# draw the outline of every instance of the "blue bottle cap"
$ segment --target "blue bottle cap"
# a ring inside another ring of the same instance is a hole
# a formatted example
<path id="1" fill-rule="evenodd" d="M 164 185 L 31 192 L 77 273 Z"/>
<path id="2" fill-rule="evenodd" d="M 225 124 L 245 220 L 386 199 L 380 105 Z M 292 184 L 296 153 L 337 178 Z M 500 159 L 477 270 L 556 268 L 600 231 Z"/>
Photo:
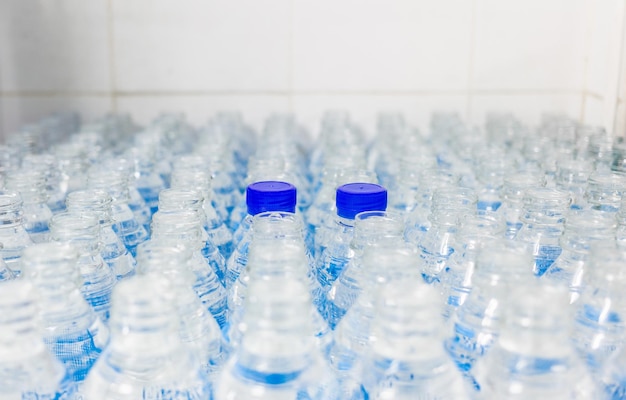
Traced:
<path id="1" fill-rule="evenodd" d="M 296 187 L 289 183 L 277 181 L 262 181 L 250 184 L 247 188 L 246 193 L 246 202 L 249 215 L 255 215 L 264 212 L 272 211 L 283 212 L 290 212 L 294 214 L 297 200 Z"/>
<path id="2" fill-rule="evenodd" d="M 370 183 L 351 183 L 340 186 L 337 190 L 336 197 L 337 216 L 348 219 L 354 219 L 358 213 L 366 211 L 385 211 L 387 206 L 387 190 L 383 187 L 379 185 Z"/>

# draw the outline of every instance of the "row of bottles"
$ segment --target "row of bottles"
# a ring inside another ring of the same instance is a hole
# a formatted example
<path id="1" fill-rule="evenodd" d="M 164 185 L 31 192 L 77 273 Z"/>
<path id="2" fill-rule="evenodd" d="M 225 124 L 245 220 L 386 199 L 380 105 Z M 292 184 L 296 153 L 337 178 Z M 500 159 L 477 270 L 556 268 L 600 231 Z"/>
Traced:
<path id="1" fill-rule="evenodd" d="M 564 117 L 548 116 L 535 132 L 508 115 L 490 115 L 483 129 L 468 127 L 452 114 L 433 114 L 430 136 L 410 127 L 399 114 L 382 115 L 373 141 L 343 112 L 328 112 L 322 120 L 318 139 L 314 144 L 291 116 L 270 116 L 258 136 L 234 113 L 219 114 L 201 129 L 194 129 L 180 115 L 163 115 L 141 130 L 127 117 L 112 115 L 82 126 L 73 115 L 61 115 L 23 129 L 0 148 L 4 187 L 0 195 L 0 305 L 2 313 L 0 392 L 12 398 L 105 399 L 451 399 L 538 398 L 579 399 L 624 398 L 624 278 L 626 209 L 623 144 L 599 130 L 578 126 Z"/>

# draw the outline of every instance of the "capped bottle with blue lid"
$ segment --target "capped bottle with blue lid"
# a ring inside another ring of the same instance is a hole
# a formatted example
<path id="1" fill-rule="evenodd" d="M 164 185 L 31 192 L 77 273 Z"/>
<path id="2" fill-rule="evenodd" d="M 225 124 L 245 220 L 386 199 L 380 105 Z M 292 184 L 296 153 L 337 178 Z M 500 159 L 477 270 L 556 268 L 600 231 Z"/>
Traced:
<path id="1" fill-rule="evenodd" d="M 385 211 L 387 206 L 387 190 L 381 185 L 369 183 L 349 183 L 338 187 L 336 195 L 337 214 L 334 229 L 328 246 L 322 252 L 318 260 L 317 273 L 322 288 L 329 289 L 333 283 L 343 271 L 354 253 L 349 247 L 354 234 L 354 222 L 357 214 L 367 211 Z"/>
<path id="2" fill-rule="evenodd" d="M 227 262 L 226 270 L 225 285 L 228 289 L 231 287 L 247 264 L 248 258 L 249 247 L 252 237 L 252 222 L 254 216 L 266 212 L 282 212 L 295 213 L 297 201 L 297 192 L 296 187 L 289 183 L 278 181 L 261 181 L 250 184 L 246 190 L 246 202 L 248 211 L 247 215 L 241 223 L 234 235 L 234 241 L 236 248 Z"/>

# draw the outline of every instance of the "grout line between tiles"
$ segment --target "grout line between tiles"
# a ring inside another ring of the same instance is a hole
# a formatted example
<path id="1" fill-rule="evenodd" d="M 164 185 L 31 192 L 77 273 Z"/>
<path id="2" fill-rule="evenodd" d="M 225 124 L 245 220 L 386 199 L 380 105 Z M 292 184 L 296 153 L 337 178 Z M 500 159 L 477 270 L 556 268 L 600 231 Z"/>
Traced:
<path id="1" fill-rule="evenodd" d="M 117 81 L 115 64 L 116 66 L 116 55 L 114 39 L 115 39 L 114 32 L 113 0 L 107 0 L 107 30 L 109 54 L 109 63 L 110 85 L 110 103 L 111 111 L 117 112 L 117 97 L 116 93 Z"/>
<path id="2" fill-rule="evenodd" d="M 281 90 L 261 90 L 257 91 L 253 90 L 155 90 L 117 91 L 113 92 L 105 91 L 58 91 L 54 90 L 28 91 L 0 91 L 0 96 L 10 97 L 109 97 L 112 93 L 117 97 L 174 97 L 187 96 L 191 97 L 202 96 L 441 96 L 466 95 L 470 92 L 466 90 L 301 90 L 297 91 Z M 595 98 L 602 99 L 601 95 L 595 92 L 570 89 L 557 88 L 553 89 L 475 89 L 471 91 L 471 95 L 495 96 L 575 95 L 585 94 Z"/>
<path id="3" fill-rule="evenodd" d="M 470 23 L 470 42 L 468 58 L 469 58 L 468 67 L 468 80 L 467 84 L 468 86 L 466 102 L 465 120 L 469 122 L 472 111 L 473 95 L 474 64 L 475 46 L 476 26 L 477 0 L 472 0 L 472 7 Z"/>

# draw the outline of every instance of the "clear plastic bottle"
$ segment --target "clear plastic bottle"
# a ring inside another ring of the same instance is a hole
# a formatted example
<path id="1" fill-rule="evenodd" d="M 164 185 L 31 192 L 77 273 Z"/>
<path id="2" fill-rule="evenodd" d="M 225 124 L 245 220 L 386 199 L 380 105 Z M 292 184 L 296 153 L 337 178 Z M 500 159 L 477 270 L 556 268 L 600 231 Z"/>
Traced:
<path id="1" fill-rule="evenodd" d="M 134 275 L 135 271 L 136 261 L 113 230 L 112 227 L 113 222 L 111 217 L 112 203 L 112 199 L 106 191 L 95 189 L 88 189 L 69 193 L 66 199 L 67 206 L 67 210 L 72 213 L 95 213 L 99 219 L 100 229 L 100 239 L 102 243 L 101 255 L 104 260 L 115 273 L 118 281 Z"/>
<path id="2" fill-rule="evenodd" d="M 509 291 L 516 286 L 522 287 L 533 286 L 532 261 L 526 245 L 504 240 L 494 241 L 480 251 L 476 264 L 476 268 L 472 278 L 473 287 L 465 302 L 458 308 L 455 316 L 452 320 L 452 336 L 445 341 L 446 349 L 467 380 L 475 389 L 479 389 L 479 385 L 475 380 L 473 368 L 477 360 L 486 355 L 499 335 L 500 321 Z"/>
<path id="3" fill-rule="evenodd" d="M 196 155 L 186 155 L 179 158 L 174 162 L 171 179 L 171 187 L 180 187 L 196 189 L 202 192 L 204 196 L 211 204 L 222 222 L 227 224 L 230 215 L 226 208 L 223 198 L 218 195 L 212 181 L 213 178 L 208 164 L 202 156 Z"/>
<path id="4" fill-rule="evenodd" d="M 82 278 L 81 293 L 104 323 L 108 322 L 109 317 L 111 293 L 116 282 L 115 272 L 105 263 L 100 254 L 100 230 L 98 217 L 94 214 L 65 212 L 53 216 L 50 225 L 51 241 L 69 243 L 76 248 L 79 254 L 78 264 Z"/>
<path id="5" fill-rule="evenodd" d="M 102 165 L 105 170 L 116 170 L 126 175 L 126 179 L 128 186 L 128 198 L 127 203 L 137 222 L 145 229 L 148 234 L 150 233 L 150 226 L 152 213 L 150 207 L 146 202 L 140 193 L 137 187 L 136 168 L 134 162 L 131 158 L 113 157 L 103 161 Z"/>
<path id="6" fill-rule="evenodd" d="M 237 346 L 240 340 L 241 334 L 240 324 L 244 310 L 244 304 L 247 296 L 249 282 L 265 279 L 273 276 L 290 277 L 305 284 L 313 301 L 320 300 L 322 292 L 314 273 L 312 259 L 304 245 L 304 223 L 297 214 L 285 212 L 264 212 L 254 216 L 254 237 L 250 244 L 250 258 L 245 270 L 241 273 L 229 292 L 230 327 L 228 338 L 232 346 Z M 314 335 L 321 351 L 326 351 L 331 338 L 328 326 L 316 308 L 313 308 L 311 318 L 313 322 Z"/>
<path id="7" fill-rule="evenodd" d="M 441 287 L 444 297 L 444 303 L 443 315 L 446 320 L 453 316 L 457 308 L 463 305 L 472 289 L 472 279 L 475 270 L 479 252 L 483 248 L 504 235 L 504 226 L 498 219 L 488 215 L 466 215 L 460 222 L 457 234 L 454 239 L 456 251 L 450 258 L 441 274 Z"/>
<path id="8" fill-rule="evenodd" d="M 600 390 L 597 398 L 604 400 L 618 400 L 626 397 L 626 347 L 623 347 L 617 350 L 616 354 L 612 355 L 606 364 L 602 372 L 599 384 Z"/>
<path id="9" fill-rule="evenodd" d="M 362 290 L 364 275 L 363 268 L 363 254 L 366 248 L 372 246 L 384 246 L 389 245 L 395 247 L 403 243 L 404 224 L 401 213 L 391 211 L 367 211 L 355 215 L 354 232 L 354 237 L 350 244 L 350 249 L 354 255 L 349 261 L 344 271 L 334 282 L 332 286 L 325 295 L 320 305 L 320 311 L 328 323 L 331 329 L 335 327 L 354 303 Z"/>
<path id="10" fill-rule="evenodd" d="M 137 276 L 119 283 L 113 297 L 112 317 L 110 322 L 111 342 L 89 373 L 81 392 L 85 399 L 96 400 L 104 399 L 133 400 L 139 399 L 150 400 L 198 400 L 211 398 L 211 388 L 205 373 L 194 361 L 191 351 L 184 347 L 178 336 L 179 323 L 173 302 L 159 290 L 161 280 L 155 280 L 146 276 Z"/>
<path id="11" fill-rule="evenodd" d="M 442 344 L 442 340 L 445 334 L 445 325 L 438 311 L 439 299 L 435 289 L 416 279 L 415 281 L 394 282 L 383 286 L 379 294 L 371 330 L 375 339 L 371 346 L 371 350 L 365 362 L 363 384 L 368 399 L 377 400 L 387 399 L 406 400 L 421 399 L 425 400 L 444 399 L 456 400 L 469 399 L 469 393 L 462 376 L 446 352 Z"/>
<path id="12" fill-rule="evenodd" d="M 245 306 L 244 324 L 246 328 L 241 344 L 223 371 L 216 388 L 216 400 L 239 399 L 294 400 L 302 399 L 319 400 L 335 400 L 344 399 L 337 394 L 337 383 L 317 347 L 312 332 L 311 310 L 312 306 L 308 291 L 303 283 L 288 277 L 275 276 L 252 282 Z"/>
<path id="13" fill-rule="evenodd" d="M 61 185 L 61 174 L 58 167 L 58 163 L 55 156 L 51 154 L 27 154 L 22 161 L 22 168 L 29 169 L 40 169 L 44 172 L 48 197 L 47 203 L 50 209 L 54 214 L 65 211 L 65 194 L 62 190 Z"/>
<path id="14" fill-rule="evenodd" d="M 111 207 L 112 228 L 134 258 L 136 254 L 136 249 L 137 245 L 149 239 L 149 235 L 145 228 L 138 221 L 135 217 L 128 204 L 129 200 L 128 176 L 124 171 L 114 170 L 95 169 L 89 172 L 88 185 L 90 189 L 99 189 L 107 191 L 113 200 Z"/>
<path id="15" fill-rule="evenodd" d="M 193 289 L 195 278 L 192 271 L 188 266 L 188 260 L 191 255 L 188 250 L 180 246 L 176 247 L 155 241 L 148 241 L 138 246 L 138 275 L 153 275 L 159 282 L 161 293 L 168 297 L 175 308 L 180 320 L 179 331 L 180 340 L 189 347 L 197 361 L 201 365 L 210 381 L 214 382 L 227 357 L 227 353 L 222 342 L 222 334 L 216 320 L 203 305 Z"/>
<path id="16" fill-rule="evenodd" d="M 591 175 L 587 182 L 587 187 L 585 197 L 589 208 L 610 213 L 614 213 L 618 211 L 620 207 L 620 203 L 623 195 L 626 190 L 626 176 L 616 173 L 607 172 L 603 173 L 596 172 Z"/>
<path id="17" fill-rule="evenodd" d="M 227 228 L 223 223 L 216 227 L 217 219 L 212 219 L 210 226 L 207 220 L 205 210 L 203 206 L 205 203 L 201 192 L 191 189 L 186 189 L 173 188 L 162 190 L 159 194 L 159 210 L 166 212 L 181 210 L 191 210 L 197 212 L 202 221 L 203 231 L 205 236 L 204 240 L 210 243 L 212 246 L 206 246 L 203 250 L 208 251 L 216 248 L 219 252 L 224 260 L 232 253 L 232 236 Z M 219 277 L 223 282 L 226 268 L 225 261 L 220 266 L 218 273 Z M 216 255 L 204 254 L 205 257 L 220 258 Z"/>
<path id="18" fill-rule="evenodd" d="M 468 215 L 476 215 L 476 196 L 472 190 L 459 187 L 452 188 L 443 187 L 436 190 L 433 195 L 431 211 L 429 218 L 432 225 L 419 244 L 418 251 L 422 260 L 422 274 L 425 281 L 430 284 L 440 284 L 440 275 L 449 259 L 454 252 L 454 240 L 460 219 Z"/>
<path id="19" fill-rule="evenodd" d="M 202 251 L 207 244 L 203 237 L 202 221 L 197 211 L 180 210 L 175 212 L 165 212 L 159 211 L 153 215 L 153 239 L 171 245 L 183 245 L 191 251 L 190 266 L 194 275 L 194 281 L 193 288 L 205 307 L 210 311 L 223 330 L 228 320 L 227 299 L 227 294 L 226 290 L 220 281 L 216 272 L 219 266 L 211 263 L 203 256 Z"/>
<path id="20" fill-rule="evenodd" d="M 236 281 L 241 273 L 246 267 L 248 260 L 249 247 L 253 236 L 253 229 L 252 224 L 254 216 L 264 212 L 285 212 L 294 213 L 296 209 L 297 195 L 295 186 L 285 182 L 273 181 L 262 181 L 250 184 L 246 190 L 246 201 L 248 210 L 248 214 L 241 223 L 234 236 L 234 241 L 236 244 L 236 248 L 227 262 L 225 283 L 227 288 L 230 288 Z"/>
<path id="21" fill-rule="evenodd" d="M 585 194 L 587 186 L 587 182 L 593 170 L 593 166 L 590 161 L 576 159 L 578 160 L 563 160 L 558 162 L 558 166 L 556 178 L 556 187 L 569 192 L 572 198 L 571 209 L 584 209 L 588 208 L 587 202 L 585 198 Z"/>
<path id="22" fill-rule="evenodd" d="M 587 265 L 588 269 L 584 276 L 585 291 L 583 290 L 578 301 L 575 305 L 574 330 L 571 336 L 574 344 L 581 356 L 585 360 L 590 371 L 595 377 L 599 378 L 610 357 L 626 345 L 626 300 L 623 293 L 626 283 L 626 274 L 623 268 L 626 262 L 626 252 L 609 239 L 593 243 Z"/>
<path id="23" fill-rule="evenodd" d="M 20 260 L 23 249 L 33 244 L 32 240 L 26 231 L 23 224 L 23 220 L 22 199 L 18 192 L 0 191 L 0 242 L 2 245 L 0 248 L 0 256 L 12 274 L 7 271 L 3 275 L 7 277 L 11 275 L 18 277 L 21 272 Z"/>
<path id="24" fill-rule="evenodd" d="M 382 286 L 387 283 L 396 284 L 402 281 L 419 282 L 421 276 L 418 266 L 420 258 L 406 246 L 372 246 L 365 249 L 363 260 L 364 269 L 363 290 L 358 296 L 356 301 L 336 327 L 334 333 L 334 339 L 330 347 L 328 358 L 332 368 L 339 378 L 340 383 L 341 399 L 359 400 L 366 399 L 365 394 L 362 389 L 363 362 L 370 350 L 372 342 L 376 340 L 371 329 L 376 310 L 375 305 L 377 296 Z"/>
<path id="25" fill-rule="evenodd" d="M 571 317 L 567 309 L 567 291 L 543 285 L 533 285 L 525 287 L 519 287 L 511 293 L 512 299 L 503 314 L 503 325 L 500 336 L 489 353 L 476 365 L 476 374 L 480 387 L 478 398 L 487 400 L 496 399 L 534 399 L 585 400 L 598 399 L 594 383 L 569 340 L 571 329 Z"/>
<path id="26" fill-rule="evenodd" d="M 568 192 L 552 188 L 532 188 L 525 192 L 524 199 L 523 214 L 520 218 L 523 224 L 518 233 L 515 240 L 532 246 L 534 259 L 533 270 L 537 276 L 542 276 L 560 255 L 562 250 L 559 243 L 564 227 L 565 215 L 570 206 L 571 200 Z"/>
<path id="27" fill-rule="evenodd" d="M 42 170 L 32 169 L 22 169 L 7 172 L 5 183 L 6 190 L 19 192 L 23 201 L 23 225 L 34 243 L 39 243 L 49 241 L 49 221 L 52 216 L 52 212 L 47 204 L 48 196 L 46 189 L 46 183 L 45 176 Z"/>
<path id="28" fill-rule="evenodd" d="M 51 242 L 33 245 L 24 251 L 23 261 L 24 267 L 24 278 L 32 283 L 36 289 L 40 300 L 39 319 L 44 330 L 44 340 L 48 348 L 63 364 L 73 382 L 81 383 L 108 343 L 109 337 L 109 330 L 82 296 L 80 289 L 82 279 L 78 264 L 78 253 L 72 245 Z"/>
<path id="29" fill-rule="evenodd" d="M 333 239 L 334 232 L 336 227 L 337 211 L 337 203 L 336 199 L 337 189 L 342 185 L 355 182 L 373 184 L 377 184 L 378 180 L 374 172 L 361 169 L 348 168 L 340 169 L 334 170 L 333 177 L 328 184 L 325 180 L 324 185 L 320 190 L 313 205 L 307 211 L 307 216 L 308 226 L 307 237 L 313 237 L 313 247 L 312 251 L 319 265 L 321 256 L 326 248 Z"/>
<path id="30" fill-rule="evenodd" d="M 431 226 L 429 218 L 431 213 L 433 192 L 440 187 L 456 187 L 459 181 L 459 177 L 447 171 L 432 168 L 421 171 L 419 175 L 417 192 L 416 193 L 416 204 L 413 210 L 406 218 L 406 230 L 405 234 L 406 240 L 417 248 L 422 239 Z"/>
<path id="31" fill-rule="evenodd" d="M 63 366 L 48 352 L 41 335 L 37 321 L 37 312 L 36 295 L 31 284 L 23 281 L 3 282 L 0 292 L 0 347 L 0 398 L 9 399 L 72 400 L 75 388 Z"/>
<path id="32" fill-rule="evenodd" d="M 333 231 L 329 236 L 328 246 L 322 252 L 317 262 L 316 272 L 322 289 L 329 290 L 333 283 L 343 271 L 348 264 L 354 253 L 350 246 L 354 233 L 355 218 L 357 214 L 367 211 L 385 211 L 387 206 L 387 190 L 380 185 L 367 183 L 348 183 L 337 188 L 336 199 L 337 214 Z"/>
<path id="33" fill-rule="evenodd" d="M 544 178 L 538 174 L 525 172 L 527 173 L 518 173 L 505 176 L 503 186 L 502 193 L 503 205 L 499 208 L 498 213 L 506 224 L 506 238 L 510 239 L 514 239 L 523 225 L 521 218 L 523 214 L 523 202 L 525 191 L 532 188 L 544 186 L 545 182 Z"/>
<path id="34" fill-rule="evenodd" d="M 601 211 L 591 209 L 585 210 L 572 211 L 567 215 L 564 232 L 560 239 L 560 244 L 562 251 L 559 256 L 543 275 L 543 279 L 549 280 L 555 285 L 562 285 L 570 290 L 570 303 L 576 302 L 584 290 L 584 278 L 589 269 L 588 262 L 591 248 L 595 242 L 611 243 L 615 240 L 616 222 L 614 216 Z"/>

